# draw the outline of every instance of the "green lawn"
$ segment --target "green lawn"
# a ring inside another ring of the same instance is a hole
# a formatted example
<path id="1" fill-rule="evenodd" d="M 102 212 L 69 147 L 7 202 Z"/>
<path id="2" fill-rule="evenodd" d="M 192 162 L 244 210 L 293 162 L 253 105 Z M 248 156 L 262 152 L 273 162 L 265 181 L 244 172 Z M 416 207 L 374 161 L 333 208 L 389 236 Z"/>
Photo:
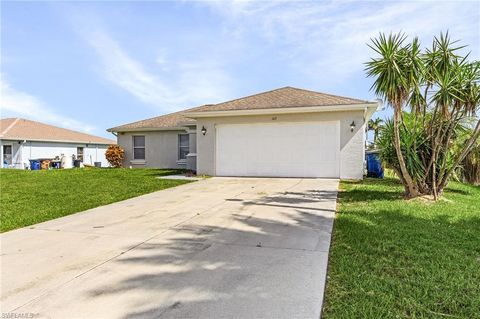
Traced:
<path id="1" fill-rule="evenodd" d="M 29 171 L 6 169 L 0 169 L 0 190 L 1 232 L 23 227 L 88 209 L 186 183 L 188 181 L 156 179 L 155 176 L 168 175 L 177 172 L 173 170 L 143 169 L 93 169 L 50 170 L 46 171 Z"/>
<path id="2" fill-rule="evenodd" d="M 402 188 L 395 179 L 377 180 L 368 179 L 362 182 L 342 182 L 339 197 L 339 210 L 335 224 L 330 255 L 326 296 L 323 318 L 480 318 L 480 188 L 452 182 L 445 193 L 444 199 L 436 203 L 419 200 L 406 201 L 400 198 Z"/>

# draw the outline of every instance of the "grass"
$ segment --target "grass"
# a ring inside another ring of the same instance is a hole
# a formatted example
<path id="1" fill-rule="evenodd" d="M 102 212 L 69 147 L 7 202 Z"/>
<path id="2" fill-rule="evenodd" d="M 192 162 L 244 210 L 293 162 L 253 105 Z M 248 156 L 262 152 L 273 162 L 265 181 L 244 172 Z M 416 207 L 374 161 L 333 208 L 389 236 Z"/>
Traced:
<path id="1" fill-rule="evenodd" d="M 1 216 L 0 231 L 3 232 L 49 220 L 114 202 L 187 183 L 189 181 L 158 179 L 154 177 L 168 175 L 178 172 L 174 170 L 144 169 L 93 169 L 50 170 L 46 171 L 29 171 L 6 169 L 0 169 L 0 206 Z"/>
<path id="2" fill-rule="evenodd" d="M 326 296 L 323 318 L 480 318 L 480 187 L 451 182 L 441 201 L 434 203 L 418 199 L 406 201 L 401 198 L 402 188 L 394 178 L 382 180 L 367 179 L 362 182 L 341 182 L 342 191 L 339 195 L 339 209 L 335 224 L 329 262 Z"/>

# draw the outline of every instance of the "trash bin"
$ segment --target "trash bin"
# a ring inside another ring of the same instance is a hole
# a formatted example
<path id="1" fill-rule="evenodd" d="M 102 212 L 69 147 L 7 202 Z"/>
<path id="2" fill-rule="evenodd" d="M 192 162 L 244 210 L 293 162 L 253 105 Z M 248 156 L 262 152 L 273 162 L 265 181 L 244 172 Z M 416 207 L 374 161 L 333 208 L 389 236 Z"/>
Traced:
<path id="1" fill-rule="evenodd" d="M 94 166 L 100 168 L 101 168 L 101 162 L 94 162 Z"/>
<path id="2" fill-rule="evenodd" d="M 41 166 L 41 161 L 39 160 L 30 160 L 30 169 L 33 170 L 40 170 Z"/>
<path id="3" fill-rule="evenodd" d="M 72 156 L 68 156 L 62 155 L 61 160 L 61 168 L 65 169 L 69 169 L 73 167 L 73 161 Z"/>
<path id="4" fill-rule="evenodd" d="M 44 170 L 48 170 L 50 166 L 50 163 L 51 161 L 47 159 L 43 159 L 45 160 L 41 160 L 41 169 Z"/>
<path id="5" fill-rule="evenodd" d="M 382 178 L 384 177 L 384 173 L 378 153 L 377 153 L 371 152 L 373 153 L 367 153 L 366 155 L 367 167 L 367 177 Z"/>
<path id="6" fill-rule="evenodd" d="M 80 168 L 81 164 L 80 166 L 81 160 L 74 160 L 74 167 L 79 168 Z"/>
<path id="7" fill-rule="evenodd" d="M 53 161 L 51 162 L 52 168 L 56 169 L 60 169 L 61 163 L 60 161 Z"/>

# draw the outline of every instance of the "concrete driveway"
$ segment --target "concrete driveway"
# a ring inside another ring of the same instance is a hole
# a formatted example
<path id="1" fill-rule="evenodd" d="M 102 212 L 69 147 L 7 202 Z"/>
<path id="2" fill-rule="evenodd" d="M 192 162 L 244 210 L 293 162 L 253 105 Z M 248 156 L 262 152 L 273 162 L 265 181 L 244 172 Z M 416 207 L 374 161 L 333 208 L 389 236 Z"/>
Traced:
<path id="1" fill-rule="evenodd" d="M 323 179 L 223 178 L 211 178 L 127 200 L 10 232 L 1 235 L 1 312 L 52 318 L 258 318 L 319 318 L 322 305 L 329 246 L 336 202 L 338 181 Z"/>

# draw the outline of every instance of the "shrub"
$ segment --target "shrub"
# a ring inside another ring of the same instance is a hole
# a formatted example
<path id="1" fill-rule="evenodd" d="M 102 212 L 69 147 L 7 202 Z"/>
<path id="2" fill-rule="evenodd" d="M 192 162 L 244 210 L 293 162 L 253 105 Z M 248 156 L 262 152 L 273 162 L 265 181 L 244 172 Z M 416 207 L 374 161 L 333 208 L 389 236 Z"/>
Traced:
<path id="1" fill-rule="evenodd" d="M 426 169 L 426 165 L 423 160 L 429 157 L 431 152 L 427 133 L 420 126 L 416 126 L 411 114 L 403 112 L 404 125 L 400 127 L 401 150 L 404 155 L 406 167 L 415 181 L 421 180 L 425 173 Z M 393 144 L 394 133 L 393 120 L 388 118 L 380 130 L 379 136 L 377 140 L 377 144 L 380 151 L 379 155 L 385 167 L 392 169 L 401 178 L 401 174 L 398 159 L 395 148 Z"/>
<path id="2" fill-rule="evenodd" d="M 480 145 L 478 145 L 468 154 L 462 164 L 462 170 L 463 180 L 468 183 L 475 185 L 480 185 Z"/>
<path id="3" fill-rule="evenodd" d="M 118 168 L 123 166 L 124 153 L 125 153 L 124 149 L 122 148 L 118 145 L 110 145 L 107 149 L 105 154 L 106 158 L 112 167 Z"/>

